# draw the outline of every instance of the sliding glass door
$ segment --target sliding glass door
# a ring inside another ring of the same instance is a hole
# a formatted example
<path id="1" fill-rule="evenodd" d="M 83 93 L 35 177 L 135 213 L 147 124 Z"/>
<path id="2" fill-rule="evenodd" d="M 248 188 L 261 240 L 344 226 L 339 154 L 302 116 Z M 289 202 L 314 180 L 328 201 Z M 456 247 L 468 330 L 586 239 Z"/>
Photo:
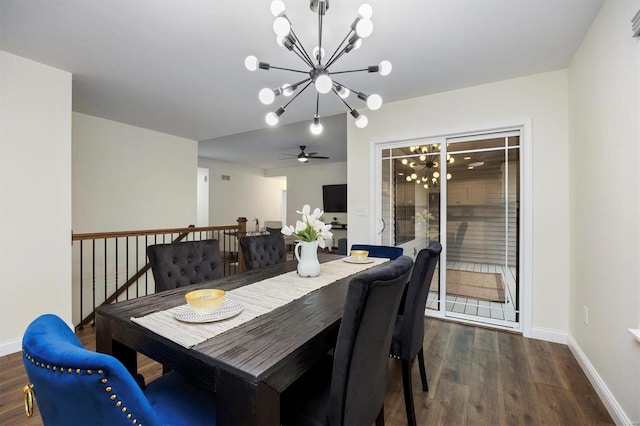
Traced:
<path id="1" fill-rule="evenodd" d="M 520 227 L 519 214 L 520 192 L 520 131 L 509 132 L 396 143 L 378 146 L 377 154 L 379 159 L 377 200 L 379 209 L 378 244 L 403 247 L 406 255 L 414 256 L 431 241 L 440 241 L 444 247 L 439 266 L 432 283 L 426 313 L 511 328 L 519 328 L 519 243 Z"/>

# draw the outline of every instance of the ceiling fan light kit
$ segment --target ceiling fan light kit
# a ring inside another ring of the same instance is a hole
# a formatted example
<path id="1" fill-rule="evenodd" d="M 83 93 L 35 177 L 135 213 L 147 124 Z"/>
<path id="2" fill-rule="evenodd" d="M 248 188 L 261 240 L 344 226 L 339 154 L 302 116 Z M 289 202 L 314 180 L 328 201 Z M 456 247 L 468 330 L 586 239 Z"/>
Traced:
<path id="1" fill-rule="evenodd" d="M 309 69 L 304 70 L 280 67 L 259 61 L 254 55 L 245 57 L 245 67 L 250 71 L 275 69 L 298 73 L 307 74 L 306 78 L 292 84 L 287 83 L 275 88 L 262 88 L 259 93 L 259 100 L 266 105 L 271 105 L 278 96 L 293 97 L 275 111 L 267 113 L 265 120 L 271 127 L 277 125 L 280 117 L 291 103 L 312 84 L 316 90 L 316 108 L 313 122 L 310 126 L 311 133 L 315 135 L 322 133 L 322 124 L 320 123 L 319 104 L 320 95 L 332 92 L 343 102 L 354 119 L 357 127 L 364 128 L 368 123 L 368 118 L 349 105 L 346 100 L 352 92 L 372 110 L 378 110 L 382 105 L 382 97 L 377 94 L 367 94 L 350 89 L 335 79 L 335 75 L 358 72 L 378 73 L 384 77 L 392 71 L 391 62 L 384 60 L 377 65 L 366 66 L 367 68 L 336 71 L 329 70 L 340 57 L 360 47 L 362 40 L 372 34 L 373 26 L 371 19 L 373 11 L 369 4 L 360 5 L 357 16 L 349 28 L 347 34 L 329 58 L 324 63 L 325 52 L 322 45 L 323 27 L 323 18 L 329 8 L 329 0 L 310 0 L 310 9 L 318 15 L 318 44 L 309 54 L 293 30 L 292 25 L 285 12 L 285 3 L 280 0 L 273 0 L 269 9 L 275 18 L 273 25 L 277 43 L 299 57 Z"/>
<path id="2" fill-rule="evenodd" d="M 300 150 L 300 154 L 282 154 L 291 158 L 297 158 L 298 161 L 302 163 L 307 163 L 311 159 L 329 159 L 329 157 L 325 156 L 318 156 L 318 153 L 314 152 L 308 152 L 310 153 L 305 152 L 306 146 L 299 146 Z"/>

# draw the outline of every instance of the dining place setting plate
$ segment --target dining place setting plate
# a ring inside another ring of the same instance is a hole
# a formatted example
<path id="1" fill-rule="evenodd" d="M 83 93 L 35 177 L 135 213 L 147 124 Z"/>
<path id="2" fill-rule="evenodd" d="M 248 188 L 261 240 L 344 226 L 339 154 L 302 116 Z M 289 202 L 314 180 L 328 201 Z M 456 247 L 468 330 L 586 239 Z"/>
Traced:
<path id="1" fill-rule="evenodd" d="M 243 307 L 240 303 L 228 298 L 225 298 L 219 307 L 213 312 L 205 314 L 198 313 L 187 304 L 176 307 L 174 313 L 174 318 L 180 321 L 190 323 L 205 323 L 219 321 L 231 318 L 242 312 Z"/>
<path id="2" fill-rule="evenodd" d="M 354 258 L 349 256 L 349 257 L 344 258 L 343 261 L 348 263 L 361 264 L 373 263 L 374 261 L 374 259 L 370 258 L 366 258 L 360 259 Z"/>

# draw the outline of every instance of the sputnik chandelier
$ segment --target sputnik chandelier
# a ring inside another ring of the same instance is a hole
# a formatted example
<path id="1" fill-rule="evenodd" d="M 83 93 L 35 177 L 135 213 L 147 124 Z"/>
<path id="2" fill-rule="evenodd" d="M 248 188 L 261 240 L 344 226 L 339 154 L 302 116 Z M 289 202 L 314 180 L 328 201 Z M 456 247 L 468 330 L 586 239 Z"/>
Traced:
<path id="1" fill-rule="evenodd" d="M 268 125 L 275 126 L 288 106 L 313 83 L 316 90 L 316 100 L 314 120 L 309 130 L 316 135 L 322 133 L 322 126 L 320 122 L 319 107 L 320 95 L 332 92 L 344 103 L 355 120 L 356 127 L 363 128 L 369 123 L 367 117 L 350 106 L 346 100 L 352 91 L 371 110 L 378 110 L 382 104 L 382 98 L 377 94 L 368 95 L 354 90 L 335 80 L 335 75 L 358 72 L 378 73 L 385 76 L 391 72 L 392 66 L 390 62 L 385 60 L 378 64 L 359 69 L 333 71 L 329 69 L 344 55 L 360 47 L 363 39 L 371 35 L 373 30 L 371 5 L 365 4 L 361 5 L 356 18 L 349 28 L 348 33 L 329 58 L 325 60 L 324 49 L 322 44 L 323 18 L 329 8 L 329 0 L 310 0 L 310 9 L 318 15 L 318 44 L 309 55 L 292 28 L 291 23 L 285 13 L 285 6 L 282 0 L 274 0 L 271 4 L 271 12 L 275 18 L 273 25 L 277 43 L 297 55 L 310 70 L 302 70 L 275 66 L 260 61 L 254 56 L 250 55 L 245 60 L 245 67 L 251 71 L 276 69 L 309 75 L 300 81 L 275 88 L 263 88 L 259 93 L 259 100 L 266 105 L 272 104 L 277 96 L 293 97 L 274 112 L 269 112 L 265 118 Z"/>
<path id="2" fill-rule="evenodd" d="M 406 158 L 401 159 L 401 164 L 410 167 L 410 173 L 406 173 L 406 181 L 410 182 L 414 181 L 418 185 L 422 184 L 426 190 L 429 186 L 429 182 L 433 185 L 438 185 L 440 177 L 439 158 L 440 160 L 440 144 L 433 144 L 430 146 L 411 146 L 410 150 L 412 154 L 420 154 L 417 158 L 413 157 L 416 161 L 411 161 Z M 446 162 L 453 165 L 455 158 L 448 153 L 446 156 Z M 451 173 L 447 173 L 446 178 L 449 181 L 452 177 Z M 404 176 L 404 171 L 400 174 Z"/>

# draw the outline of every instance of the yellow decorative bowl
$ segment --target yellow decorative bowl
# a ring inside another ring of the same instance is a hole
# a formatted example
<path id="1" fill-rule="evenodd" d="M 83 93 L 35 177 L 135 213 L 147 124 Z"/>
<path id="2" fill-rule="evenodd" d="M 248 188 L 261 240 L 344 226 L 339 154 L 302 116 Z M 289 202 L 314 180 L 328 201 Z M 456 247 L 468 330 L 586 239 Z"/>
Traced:
<path id="1" fill-rule="evenodd" d="M 367 258 L 369 253 L 367 250 L 351 250 L 350 253 L 350 257 L 354 259 L 355 260 L 361 261 Z"/>
<path id="2" fill-rule="evenodd" d="M 225 296 L 225 291 L 217 289 L 203 289 L 191 291 L 185 294 L 185 298 L 188 305 L 198 314 L 205 315 L 213 313 L 220 305 L 223 301 Z"/>

